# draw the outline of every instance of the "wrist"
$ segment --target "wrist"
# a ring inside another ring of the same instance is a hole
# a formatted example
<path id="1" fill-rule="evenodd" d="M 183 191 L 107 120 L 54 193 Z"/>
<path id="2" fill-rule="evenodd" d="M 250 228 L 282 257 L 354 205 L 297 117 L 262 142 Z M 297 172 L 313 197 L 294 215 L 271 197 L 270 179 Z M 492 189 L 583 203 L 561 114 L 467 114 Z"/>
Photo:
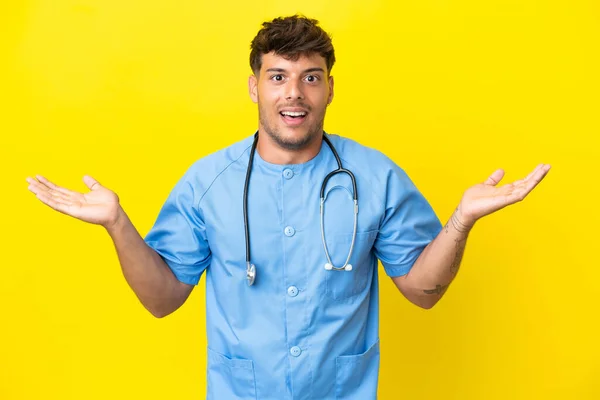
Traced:
<path id="1" fill-rule="evenodd" d="M 477 219 L 464 214 L 462 210 L 460 203 L 453 214 L 452 213 L 451 220 L 453 225 L 456 230 L 462 233 L 468 233 L 472 228 L 477 220 Z"/>
<path id="2" fill-rule="evenodd" d="M 115 214 L 110 220 L 106 222 L 103 226 L 111 236 L 115 233 L 120 231 L 126 223 L 128 218 L 123 208 L 119 205 Z"/>

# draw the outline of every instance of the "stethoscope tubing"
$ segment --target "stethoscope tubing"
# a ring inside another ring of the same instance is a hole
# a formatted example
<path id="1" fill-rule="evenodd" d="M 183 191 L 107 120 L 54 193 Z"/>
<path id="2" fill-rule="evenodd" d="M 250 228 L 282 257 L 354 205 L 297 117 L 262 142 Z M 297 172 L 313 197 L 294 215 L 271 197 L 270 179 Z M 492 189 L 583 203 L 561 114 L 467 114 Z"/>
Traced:
<path id="1" fill-rule="evenodd" d="M 343 168 L 342 162 L 335 148 L 325 133 L 323 139 L 331 150 L 336 160 L 338 167 L 337 169 L 327 174 L 322 183 L 320 193 L 320 220 L 321 236 L 327 261 L 324 267 L 328 270 L 347 271 L 352 271 L 352 265 L 349 264 L 354 248 L 357 230 L 358 214 L 358 194 L 356 180 L 354 175 L 350 170 Z M 345 263 L 340 268 L 333 265 L 325 239 L 324 221 L 325 205 L 325 189 L 330 178 L 340 173 L 346 174 L 350 177 L 353 188 L 354 217 L 352 241 Z M 245 240 L 246 262 L 246 276 L 249 287 L 254 284 L 256 276 L 256 268 L 251 262 L 249 225 L 247 208 L 248 202 L 248 190 L 255 151 L 258 143 L 258 132 L 254 135 L 254 139 L 250 153 L 245 182 L 243 196 L 243 209 Z"/>

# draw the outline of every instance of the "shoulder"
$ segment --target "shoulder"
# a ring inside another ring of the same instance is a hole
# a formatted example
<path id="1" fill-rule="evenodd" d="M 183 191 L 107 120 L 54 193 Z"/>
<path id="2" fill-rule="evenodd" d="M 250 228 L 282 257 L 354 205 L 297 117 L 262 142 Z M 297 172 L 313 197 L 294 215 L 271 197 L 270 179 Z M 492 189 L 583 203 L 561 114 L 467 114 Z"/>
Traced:
<path id="1" fill-rule="evenodd" d="M 194 196 L 198 202 L 206 193 L 217 179 L 233 166 L 247 158 L 253 142 L 253 135 L 229 146 L 208 155 L 194 162 L 186 171 L 179 184 L 183 184 L 191 188 L 194 192 Z"/>
<path id="2" fill-rule="evenodd" d="M 356 170 L 359 174 L 366 175 L 370 179 L 383 180 L 387 180 L 390 175 L 403 175 L 405 174 L 402 168 L 380 150 L 366 146 L 352 139 L 336 135 L 327 134 L 343 162 L 349 169 Z"/>
<path id="3" fill-rule="evenodd" d="M 397 199 L 394 201 L 400 201 L 406 196 L 413 194 L 417 192 L 417 187 L 405 170 L 401 167 L 393 160 L 381 151 L 361 144 L 354 140 L 336 135 L 327 135 L 338 152 L 344 167 L 352 171 L 363 190 L 361 192 L 363 196 L 373 196 L 382 204 L 386 204 L 389 199 Z"/>
<path id="4" fill-rule="evenodd" d="M 198 160 L 192 164 L 187 173 L 194 175 L 201 175 L 203 179 L 210 180 L 220 174 L 242 158 L 248 153 L 252 145 L 254 136 L 246 138 L 220 150 L 206 156 Z"/>

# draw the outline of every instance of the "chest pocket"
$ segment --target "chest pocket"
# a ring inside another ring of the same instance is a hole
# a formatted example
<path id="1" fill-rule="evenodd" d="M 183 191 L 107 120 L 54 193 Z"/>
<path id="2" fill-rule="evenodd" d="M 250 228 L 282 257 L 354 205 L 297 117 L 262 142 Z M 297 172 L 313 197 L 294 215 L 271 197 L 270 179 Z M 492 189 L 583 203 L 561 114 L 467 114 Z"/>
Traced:
<path id="1" fill-rule="evenodd" d="M 360 196 L 357 232 L 349 263 L 352 267 L 352 271 L 340 270 L 331 270 L 325 271 L 327 296 L 335 300 L 349 299 L 363 292 L 371 282 L 374 256 L 371 251 L 378 232 L 378 229 L 369 229 L 370 221 L 365 220 L 365 215 L 360 214 Z M 329 187 L 325 195 L 324 216 L 324 232 L 330 258 L 334 266 L 338 268 L 343 266 L 347 258 L 352 245 L 354 222 L 354 206 L 350 181 L 336 182 Z M 327 260 L 324 254 L 323 258 L 324 264 Z"/>
<path id="2" fill-rule="evenodd" d="M 352 266 L 352 271 L 340 270 L 330 270 L 325 272 L 326 280 L 326 292 L 329 297 L 335 300 L 341 300 L 351 298 L 364 292 L 368 285 L 370 286 L 372 278 L 372 271 L 374 264 L 374 255 L 371 251 L 378 232 L 377 230 L 363 232 L 357 232 L 352 255 L 349 262 Z M 336 267 L 341 267 L 347 257 L 352 241 L 352 234 L 336 234 L 331 239 L 327 239 L 330 256 Z"/>

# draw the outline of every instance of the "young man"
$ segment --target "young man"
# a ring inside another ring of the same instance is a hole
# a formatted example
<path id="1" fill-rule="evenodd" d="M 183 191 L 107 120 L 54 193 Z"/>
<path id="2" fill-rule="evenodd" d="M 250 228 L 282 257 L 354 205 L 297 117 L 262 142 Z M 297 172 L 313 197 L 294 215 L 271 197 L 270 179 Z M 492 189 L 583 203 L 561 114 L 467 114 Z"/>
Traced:
<path id="1" fill-rule="evenodd" d="M 114 242 L 125 277 L 144 306 L 156 317 L 166 316 L 181 306 L 206 270 L 206 302 L 208 345 L 208 399 L 376 399 L 379 359 L 378 320 L 378 259 L 406 299 L 421 307 L 430 309 L 441 297 L 456 275 L 469 231 L 479 218 L 524 198 L 543 178 L 550 168 L 542 163 L 525 179 L 497 188 L 504 171 L 498 169 L 485 182 L 468 188 L 445 227 L 402 169 L 381 153 L 344 138 L 323 133 L 325 112 L 333 97 L 334 82 L 331 72 L 335 59 L 330 37 L 313 20 L 295 16 L 266 22 L 253 40 L 250 61 L 253 73 L 249 80 L 249 95 L 258 106 L 259 121 L 257 134 L 196 162 L 176 185 L 144 241 L 120 206 L 117 195 L 87 175 L 83 180 L 91 191 L 83 195 L 57 186 L 40 176 L 27 182 L 40 200 L 56 210 L 88 222 L 104 225 Z M 341 167 L 345 171 L 328 176 Z"/>

